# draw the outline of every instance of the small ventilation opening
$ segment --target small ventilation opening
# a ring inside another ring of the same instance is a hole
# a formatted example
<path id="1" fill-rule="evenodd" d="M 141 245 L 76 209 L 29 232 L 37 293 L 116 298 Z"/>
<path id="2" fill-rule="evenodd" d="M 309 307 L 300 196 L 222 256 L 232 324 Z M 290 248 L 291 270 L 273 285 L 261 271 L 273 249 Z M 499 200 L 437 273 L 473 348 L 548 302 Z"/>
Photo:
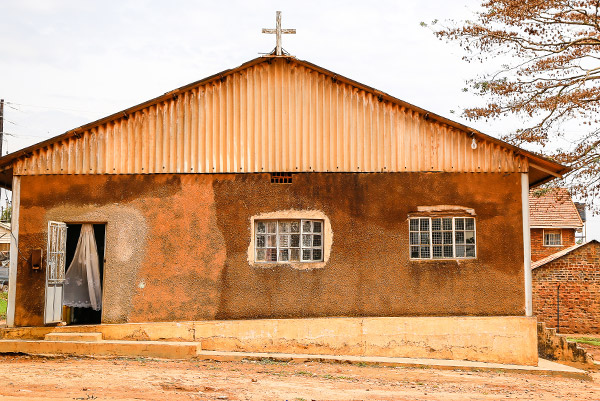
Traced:
<path id="1" fill-rule="evenodd" d="M 291 184 L 292 182 L 292 173 L 290 172 L 273 172 L 275 173 L 271 173 L 271 183 L 287 184 Z"/>

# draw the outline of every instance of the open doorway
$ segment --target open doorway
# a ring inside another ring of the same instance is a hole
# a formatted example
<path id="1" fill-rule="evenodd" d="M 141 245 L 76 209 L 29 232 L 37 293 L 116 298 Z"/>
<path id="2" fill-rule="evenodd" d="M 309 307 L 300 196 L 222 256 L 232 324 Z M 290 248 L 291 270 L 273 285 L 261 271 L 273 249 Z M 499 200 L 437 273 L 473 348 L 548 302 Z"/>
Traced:
<path id="1" fill-rule="evenodd" d="M 68 324 L 76 325 L 89 324 L 101 324 L 101 318 L 102 310 L 97 311 L 91 308 L 83 307 L 70 307 L 64 306 L 63 320 Z M 67 224 L 67 231 L 65 261 L 65 268 L 68 269 L 74 258 L 81 233 L 82 228 L 82 224 Z M 104 268 L 105 240 L 106 224 L 93 224 L 93 229 L 98 255 L 98 262 L 100 277 L 101 293 L 103 288 Z"/>

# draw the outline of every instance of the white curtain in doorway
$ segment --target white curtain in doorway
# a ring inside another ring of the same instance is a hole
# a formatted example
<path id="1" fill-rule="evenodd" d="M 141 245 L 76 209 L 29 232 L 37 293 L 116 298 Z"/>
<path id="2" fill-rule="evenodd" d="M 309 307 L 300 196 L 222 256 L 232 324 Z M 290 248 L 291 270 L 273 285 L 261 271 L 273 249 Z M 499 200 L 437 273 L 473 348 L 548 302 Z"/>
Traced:
<path id="1" fill-rule="evenodd" d="M 101 287 L 98 252 L 92 224 L 83 224 L 74 257 L 65 275 L 64 292 L 64 305 L 74 307 L 81 307 L 92 308 L 97 311 L 102 309 Z"/>

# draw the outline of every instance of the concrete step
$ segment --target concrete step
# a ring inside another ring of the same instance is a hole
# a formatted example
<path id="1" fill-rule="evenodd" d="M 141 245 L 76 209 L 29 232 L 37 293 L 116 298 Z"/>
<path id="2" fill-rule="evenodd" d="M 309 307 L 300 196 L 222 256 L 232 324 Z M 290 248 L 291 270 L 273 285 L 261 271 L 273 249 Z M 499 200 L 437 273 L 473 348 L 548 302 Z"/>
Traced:
<path id="1" fill-rule="evenodd" d="M 54 333 L 49 333 L 45 335 L 44 340 L 49 341 L 80 341 L 93 342 L 102 341 L 103 337 L 102 333 L 81 333 L 83 332 L 61 333 L 56 332 Z"/>
<path id="2" fill-rule="evenodd" d="M 146 341 L 99 340 L 94 342 L 88 341 L 24 340 L 0 340 L 0 353 L 21 353 L 37 355 L 41 354 L 58 355 L 120 356 L 135 357 L 145 357 L 171 359 L 186 359 L 195 358 L 201 349 L 199 342 Z"/>

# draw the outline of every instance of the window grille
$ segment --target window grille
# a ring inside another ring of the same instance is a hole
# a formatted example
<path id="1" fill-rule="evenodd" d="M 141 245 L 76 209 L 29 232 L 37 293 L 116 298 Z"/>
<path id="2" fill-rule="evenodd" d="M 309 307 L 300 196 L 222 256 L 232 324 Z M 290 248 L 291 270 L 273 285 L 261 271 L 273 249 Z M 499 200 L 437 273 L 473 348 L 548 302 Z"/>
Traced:
<path id="1" fill-rule="evenodd" d="M 259 220 L 255 221 L 255 261 L 267 263 L 312 262 L 319 262 L 323 261 L 323 220 L 311 220 L 300 219 L 296 220 Z"/>
<path id="2" fill-rule="evenodd" d="M 288 172 L 273 172 L 275 173 L 271 173 L 271 183 L 291 184 L 292 182 L 292 173 Z"/>
<path id="3" fill-rule="evenodd" d="M 48 227 L 47 272 L 48 283 L 60 283 L 64 282 L 65 276 L 66 250 L 66 242 L 67 228 L 65 223 L 49 221 Z"/>
<path id="4" fill-rule="evenodd" d="M 475 218 L 453 217 L 447 217 L 433 218 L 426 217 L 422 218 L 409 218 L 409 235 L 410 259 L 439 259 L 462 258 L 476 258 L 476 250 Z"/>

